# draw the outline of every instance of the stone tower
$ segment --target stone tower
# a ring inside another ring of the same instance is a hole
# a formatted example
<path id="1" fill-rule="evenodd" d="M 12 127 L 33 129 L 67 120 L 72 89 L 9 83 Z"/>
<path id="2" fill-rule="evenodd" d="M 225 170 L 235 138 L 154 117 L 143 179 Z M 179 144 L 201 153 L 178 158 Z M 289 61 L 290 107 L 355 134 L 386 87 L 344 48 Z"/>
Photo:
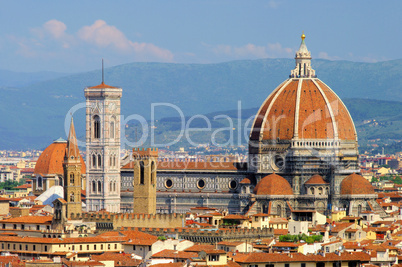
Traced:
<path id="1" fill-rule="evenodd" d="M 134 213 L 155 214 L 156 212 L 156 177 L 157 167 L 156 167 L 158 155 L 158 150 L 149 148 L 147 149 L 139 149 L 133 148 L 134 172 L 134 177 L 133 182 L 134 192 L 133 199 L 134 197 L 133 210 Z"/>
<path id="2" fill-rule="evenodd" d="M 85 88 L 86 106 L 86 140 L 87 184 L 86 188 L 87 204 L 87 211 L 98 211 L 102 209 L 111 212 L 120 212 L 120 101 L 123 89 L 107 85 L 103 81 L 100 85 Z"/>
<path id="3" fill-rule="evenodd" d="M 71 117 L 71 122 L 63 164 L 64 174 L 64 179 L 63 183 L 64 189 L 64 199 L 66 202 L 65 217 L 70 218 L 78 215 L 82 213 L 81 192 L 82 185 L 81 184 L 81 166 L 82 168 L 81 160 L 77 143 L 76 135 L 73 120 Z"/>

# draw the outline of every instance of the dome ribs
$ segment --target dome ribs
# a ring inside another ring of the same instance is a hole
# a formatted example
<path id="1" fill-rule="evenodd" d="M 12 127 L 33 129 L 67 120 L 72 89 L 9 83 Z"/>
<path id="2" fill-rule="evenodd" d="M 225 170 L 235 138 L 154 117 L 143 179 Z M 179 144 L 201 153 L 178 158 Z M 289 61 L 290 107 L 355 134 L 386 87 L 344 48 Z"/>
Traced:
<path id="1" fill-rule="evenodd" d="M 278 95 L 276 99 L 272 103 L 270 108 L 265 115 L 266 119 L 264 120 L 263 129 L 262 127 L 263 137 L 262 135 L 263 140 L 274 140 L 272 139 L 288 140 L 292 139 L 294 130 L 294 119 L 296 99 L 296 93 L 297 89 L 298 81 L 292 81 L 285 86 L 277 93 Z"/>
<path id="2" fill-rule="evenodd" d="M 350 115 L 345 106 L 338 96 L 327 86 L 321 81 L 317 79 L 317 82 L 327 97 L 332 109 L 334 114 L 334 118 L 337 123 L 338 133 L 338 138 L 342 140 L 356 140 L 356 133 L 355 129 L 354 124 Z"/>
<path id="3" fill-rule="evenodd" d="M 258 112 L 254 121 L 253 126 L 250 137 L 251 140 L 259 140 L 259 138 L 265 116 L 270 104 L 275 96 L 282 87 L 289 80 L 286 80 L 279 85 L 266 99 L 260 108 Z"/>
<path id="4" fill-rule="evenodd" d="M 306 139 L 333 139 L 332 122 L 331 116 L 329 116 L 329 111 L 325 100 L 319 89 L 315 85 L 312 80 L 308 79 L 309 80 L 303 80 L 303 85 L 301 89 L 301 97 L 299 113 L 299 138 Z M 332 130 L 328 130 L 329 127 Z"/>

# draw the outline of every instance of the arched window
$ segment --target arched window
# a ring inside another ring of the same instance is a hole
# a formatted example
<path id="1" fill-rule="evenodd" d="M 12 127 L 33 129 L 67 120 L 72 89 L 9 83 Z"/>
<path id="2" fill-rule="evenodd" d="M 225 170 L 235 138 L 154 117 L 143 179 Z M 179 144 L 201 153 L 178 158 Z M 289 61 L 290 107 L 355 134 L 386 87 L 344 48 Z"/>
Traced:
<path id="1" fill-rule="evenodd" d="M 145 181 L 143 180 L 145 179 L 144 174 L 144 163 L 142 160 L 140 163 L 140 184 L 144 184 Z"/>
<path id="2" fill-rule="evenodd" d="M 116 192 L 116 182 L 114 182 L 113 185 L 113 191 Z"/>
<path id="3" fill-rule="evenodd" d="M 267 214 L 268 214 L 268 205 L 264 204 L 263 203 L 262 209 L 262 213 Z"/>
<path id="4" fill-rule="evenodd" d="M 92 192 L 95 193 L 96 193 L 97 189 L 96 191 L 96 182 L 94 181 L 92 181 Z"/>
<path id="5" fill-rule="evenodd" d="M 97 115 L 96 114 L 93 118 L 94 124 L 94 137 L 95 139 L 99 139 L 100 138 L 101 128 L 100 117 Z"/>
<path id="6" fill-rule="evenodd" d="M 70 202 L 75 202 L 75 200 L 74 193 L 71 193 L 70 196 Z"/>
<path id="7" fill-rule="evenodd" d="M 109 163 L 112 168 L 113 165 L 113 157 L 111 154 L 109 158 Z"/>
<path id="8" fill-rule="evenodd" d="M 282 210 L 281 205 L 277 205 L 277 215 L 281 216 L 282 214 Z"/>
<path id="9" fill-rule="evenodd" d="M 313 187 L 310 189 L 312 195 L 316 194 L 315 193 L 315 191 Z"/>
<path id="10" fill-rule="evenodd" d="M 117 167 L 116 166 L 116 155 L 114 155 L 113 158 L 113 166 Z"/>
<path id="11" fill-rule="evenodd" d="M 115 125 L 114 121 L 111 121 L 110 124 L 110 138 L 113 139 L 115 138 Z"/>
<path id="12" fill-rule="evenodd" d="M 101 167 L 102 166 L 102 162 L 101 155 L 98 155 L 98 167 Z"/>
<path id="13" fill-rule="evenodd" d="M 72 172 L 70 175 L 70 185 L 73 185 L 75 182 L 74 175 Z"/>
<path id="14" fill-rule="evenodd" d="M 112 182 L 110 182 L 109 185 L 109 190 L 112 191 L 113 191 L 112 186 Z"/>
<path id="15" fill-rule="evenodd" d="M 92 164 L 93 168 L 96 168 L 96 155 L 92 155 Z"/>
<path id="16" fill-rule="evenodd" d="M 98 181 L 98 192 L 101 193 L 102 191 L 102 185 L 101 181 Z"/>
<path id="17" fill-rule="evenodd" d="M 318 190 L 319 195 L 322 195 L 323 193 L 323 188 L 321 187 L 319 187 Z"/>
<path id="18" fill-rule="evenodd" d="M 38 183 L 37 187 L 38 187 L 42 188 L 43 184 L 43 181 L 41 176 L 39 176 L 38 179 Z"/>
<path id="19" fill-rule="evenodd" d="M 358 215 L 360 215 L 362 211 L 362 206 L 360 203 L 358 206 Z"/>
<path id="20" fill-rule="evenodd" d="M 155 184 L 156 178 L 156 170 L 155 163 L 156 162 L 152 161 L 151 166 L 151 183 L 152 185 Z"/>

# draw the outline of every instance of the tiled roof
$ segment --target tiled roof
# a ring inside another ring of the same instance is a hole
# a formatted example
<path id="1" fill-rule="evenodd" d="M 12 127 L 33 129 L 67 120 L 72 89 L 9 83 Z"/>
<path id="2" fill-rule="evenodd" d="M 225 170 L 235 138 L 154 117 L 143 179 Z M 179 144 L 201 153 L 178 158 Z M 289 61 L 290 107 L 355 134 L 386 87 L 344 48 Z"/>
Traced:
<path id="1" fill-rule="evenodd" d="M 56 174 L 63 175 L 64 173 L 63 164 L 64 158 L 66 151 L 67 146 L 67 142 L 54 142 L 50 145 L 41 153 L 35 166 L 34 174 L 39 174 L 43 175 L 50 174 Z M 80 155 L 81 167 L 81 174 L 85 174 L 85 163 L 82 157 Z"/>
<path id="2" fill-rule="evenodd" d="M 356 131 L 352 120 L 345 106 L 333 91 L 321 81 L 316 79 L 314 84 L 313 79 L 288 80 L 283 83 L 268 96 L 260 108 L 256 116 L 251 133 L 250 140 L 291 140 L 294 136 L 298 125 L 297 131 L 300 137 L 304 139 L 335 139 L 334 123 L 338 124 L 337 133 L 341 140 L 356 140 Z M 271 126 L 272 122 L 276 123 L 275 127 Z M 295 122 L 298 117 L 298 124 Z M 275 131 L 271 130 L 274 128 L 278 130 Z M 326 116 L 325 114 L 335 114 Z M 315 119 L 311 120 L 312 115 Z M 304 123 L 307 121 L 311 123 Z"/>
<path id="3" fill-rule="evenodd" d="M 199 255 L 195 252 L 190 252 L 182 251 L 170 250 L 166 249 L 152 255 L 152 258 L 165 258 L 184 259 L 190 259 L 194 257 L 196 257 Z"/>
<path id="4" fill-rule="evenodd" d="M 51 224 L 53 217 L 54 216 L 20 216 L 22 217 L 10 218 L 12 219 L 1 220 L 0 223 L 16 223 L 35 224 Z"/>
<path id="5" fill-rule="evenodd" d="M 246 242 L 238 241 L 222 241 L 218 243 L 218 245 L 231 246 L 238 246 L 245 243 Z"/>
<path id="6" fill-rule="evenodd" d="M 13 188 L 19 189 L 23 189 L 32 188 L 32 185 L 30 184 L 23 184 L 25 185 L 21 185 Z"/>
<path id="7" fill-rule="evenodd" d="M 251 182 L 249 178 L 245 178 L 239 183 L 242 184 L 251 184 Z"/>
<path id="8" fill-rule="evenodd" d="M 230 215 L 227 215 L 221 219 L 230 220 L 248 220 L 248 218 L 242 215 L 228 214 Z"/>
<path id="9" fill-rule="evenodd" d="M 324 181 L 323 177 L 317 174 L 316 174 L 312 176 L 309 180 L 304 183 L 307 184 L 320 184 L 325 185 L 323 184 L 328 184 L 328 183 Z"/>
<path id="10" fill-rule="evenodd" d="M 140 265 L 143 261 L 136 259 L 132 259 L 131 254 L 121 253 L 117 253 L 105 252 L 105 253 L 98 255 L 93 254 L 91 257 L 94 260 L 100 262 L 105 261 L 109 261 L 113 260 L 114 262 L 114 266 L 136 266 Z"/>
<path id="11" fill-rule="evenodd" d="M 340 190 L 341 195 L 345 195 L 364 194 L 375 194 L 374 189 L 370 182 L 360 175 L 359 175 L 355 173 L 348 176 L 341 182 L 340 186 L 341 190 Z"/>
<path id="12" fill-rule="evenodd" d="M 118 237 L 97 236 L 93 237 L 88 237 L 66 238 L 51 238 L 33 237 L 21 236 L 23 237 L 17 236 L 0 236 L 0 242 L 14 242 L 29 243 L 42 244 L 40 243 L 47 244 L 65 244 L 88 243 L 99 243 L 122 242 L 127 240 L 127 237 L 122 236 Z"/>
<path id="13" fill-rule="evenodd" d="M 197 252 L 197 253 L 201 251 L 213 249 L 216 247 L 213 245 L 204 245 L 196 244 L 198 245 L 193 245 L 193 246 L 188 248 L 183 251 L 188 252 Z"/>
<path id="14" fill-rule="evenodd" d="M 293 191 L 288 181 L 284 178 L 274 173 L 264 177 L 262 180 L 260 180 L 254 189 L 254 194 L 259 195 L 293 195 Z"/>
<path id="15" fill-rule="evenodd" d="M 104 89 L 109 88 L 116 89 L 119 87 L 115 87 L 108 85 L 107 85 L 103 82 L 100 84 L 95 86 L 89 87 L 86 88 L 89 89 Z"/>

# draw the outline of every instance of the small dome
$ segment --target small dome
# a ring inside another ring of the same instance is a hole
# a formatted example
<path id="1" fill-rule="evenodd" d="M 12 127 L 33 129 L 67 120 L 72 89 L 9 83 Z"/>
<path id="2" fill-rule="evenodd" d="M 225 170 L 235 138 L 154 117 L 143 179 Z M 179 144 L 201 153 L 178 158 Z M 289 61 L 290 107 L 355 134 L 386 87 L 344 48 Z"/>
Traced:
<path id="1" fill-rule="evenodd" d="M 293 195 L 293 191 L 288 181 L 284 178 L 274 173 L 267 176 L 262 179 L 256 186 L 253 193 L 257 195 Z"/>
<path id="2" fill-rule="evenodd" d="M 245 178 L 239 183 L 242 184 L 251 184 L 251 182 L 249 178 Z"/>
<path id="3" fill-rule="evenodd" d="M 360 175 L 353 173 L 345 178 L 341 183 L 340 186 L 340 194 L 342 195 L 363 194 L 375 194 L 374 189 L 370 182 Z"/>
<path id="4" fill-rule="evenodd" d="M 317 174 L 316 174 L 312 176 L 309 180 L 305 182 L 305 185 L 309 185 L 312 184 L 310 185 L 328 184 L 323 178 L 323 177 Z"/>
<path id="5" fill-rule="evenodd" d="M 67 141 L 59 139 L 55 141 L 44 150 L 41 154 L 38 159 L 34 170 L 34 174 L 39 174 L 43 175 L 50 174 L 56 174 L 63 175 L 64 173 L 63 164 L 64 158 L 66 151 L 67 145 Z M 86 170 L 85 163 L 81 156 L 81 174 L 85 174 Z"/>

